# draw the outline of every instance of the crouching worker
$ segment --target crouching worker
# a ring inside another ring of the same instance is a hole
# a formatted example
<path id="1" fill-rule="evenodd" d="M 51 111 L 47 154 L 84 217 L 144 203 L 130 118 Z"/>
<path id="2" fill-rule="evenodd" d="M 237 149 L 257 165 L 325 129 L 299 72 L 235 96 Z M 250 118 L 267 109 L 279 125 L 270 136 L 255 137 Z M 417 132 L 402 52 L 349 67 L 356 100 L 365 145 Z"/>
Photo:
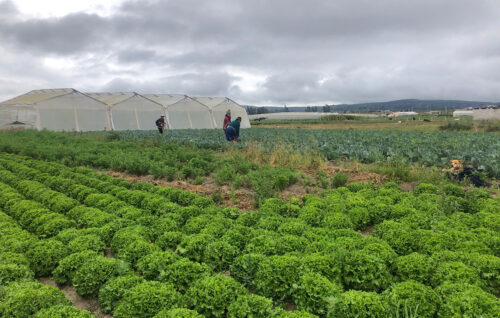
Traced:
<path id="1" fill-rule="evenodd" d="M 225 132 L 226 135 L 226 139 L 231 142 L 234 141 L 238 142 L 241 119 L 241 117 L 237 117 L 235 121 L 230 122 L 227 126 Z"/>
<path id="2" fill-rule="evenodd" d="M 157 119 L 155 123 L 158 129 L 160 135 L 164 134 L 163 133 L 163 130 L 165 126 L 165 117 L 164 115 L 160 115 L 162 116 L 158 119 Z"/>

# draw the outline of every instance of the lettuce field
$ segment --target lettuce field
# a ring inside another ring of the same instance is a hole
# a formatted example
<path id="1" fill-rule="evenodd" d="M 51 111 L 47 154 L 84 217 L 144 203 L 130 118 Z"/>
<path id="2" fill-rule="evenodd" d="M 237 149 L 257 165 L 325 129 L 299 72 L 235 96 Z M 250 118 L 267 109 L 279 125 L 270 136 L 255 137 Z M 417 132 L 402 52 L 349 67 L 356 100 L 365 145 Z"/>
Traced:
<path id="1" fill-rule="evenodd" d="M 274 197 L 264 198 L 257 209 L 243 213 L 232 207 L 221 208 L 211 199 L 187 191 L 111 177 L 81 166 L 112 166 L 113 158 L 101 154 L 109 149 L 130 167 L 145 154 L 130 144 L 120 142 L 121 149 L 110 145 L 100 147 L 88 140 L 24 132 L 0 137 L 0 172 L 0 317 L 92 317 L 94 313 L 76 308 L 58 288 L 42 284 L 37 279 L 51 277 L 60 287 L 71 286 L 80 296 L 97 300 L 102 312 L 117 317 L 415 317 L 500 317 L 500 199 L 481 189 L 463 189 L 455 184 L 435 185 L 422 183 L 404 193 L 395 182 L 379 185 L 353 182 L 341 187 L 286 201 Z M 500 142 L 491 135 L 442 135 L 410 153 L 404 153 L 412 145 L 411 136 L 371 137 L 380 141 L 374 146 L 352 131 L 349 140 L 365 147 L 343 151 L 335 136 L 313 132 L 309 136 L 319 147 L 333 156 L 364 156 L 363 151 L 384 156 L 390 151 L 418 160 L 440 142 L 449 146 L 433 152 L 436 157 L 450 156 L 463 147 L 473 160 L 481 161 L 493 174 L 498 163 L 498 149 L 489 156 L 481 156 Z M 205 160 L 197 163 L 179 157 L 157 159 L 166 166 L 207 169 L 211 162 L 217 165 L 207 149 Z M 200 132 L 193 132 L 189 139 L 204 147 Z M 256 130 L 252 138 L 271 138 L 269 131 Z M 280 138 L 292 140 L 298 136 L 289 130 L 279 133 Z M 152 165 L 156 152 L 149 150 L 142 161 Z M 121 138 L 142 138 L 139 134 L 124 132 Z M 250 177 L 259 167 L 249 167 L 244 176 Z M 294 182 L 292 170 L 288 179 L 283 181 L 284 185 Z M 307 147 L 307 136 L 296 147 Z M 126 160 L 127 151 L 137 157 Z M 166 138 L 181 138 L 176 132 Z"/>

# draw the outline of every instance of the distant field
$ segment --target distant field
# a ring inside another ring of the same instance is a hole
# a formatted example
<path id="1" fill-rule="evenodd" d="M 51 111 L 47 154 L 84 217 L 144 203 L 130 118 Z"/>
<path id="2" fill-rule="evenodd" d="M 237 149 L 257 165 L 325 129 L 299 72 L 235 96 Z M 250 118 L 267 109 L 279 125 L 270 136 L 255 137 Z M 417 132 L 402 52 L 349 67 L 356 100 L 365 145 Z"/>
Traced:
<path id="1" fill-rule="evenodd" d="M 330 130 L 253 128 L 241 131 L 241 143 L 231 144 L 225 141 L 222 131 L 216 130 L 177 130 L 171 131 L 163 137 L 164 141 L 174 141 L 193 144 L 199 147 L 210 149 L 226 149 L 231 146 L 244 148 L 250 143 L 255 143 L 266 150 L 271 151 L 277 147 L 284 146 L 302 153 L 318 153 L 328 160 L 356 160 L 366 163 L 391 161 L 395 159 L 416 162 L 428 166 L 446 167 L 451 159 L 469 160 L 475 167 L 484 167 L 490 176 L 499 178 L 500 174 L 500 140 L 497 133 L 481 133 L 436 131 L 432 132 L 418 131 L 360 130 Z M 155 131 L 123 131 L 107 133 L 89 133 L 98 136 L 105 135 L 127 140 L 156 140 L 160 138 Z"/>

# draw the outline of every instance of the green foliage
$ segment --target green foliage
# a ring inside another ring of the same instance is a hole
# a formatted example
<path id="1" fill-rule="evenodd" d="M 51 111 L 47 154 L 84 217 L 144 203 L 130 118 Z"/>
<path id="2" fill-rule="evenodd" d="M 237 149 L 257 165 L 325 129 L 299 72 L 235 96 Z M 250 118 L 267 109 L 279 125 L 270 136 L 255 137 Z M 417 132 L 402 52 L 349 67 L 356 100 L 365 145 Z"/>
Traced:
<path id="1" fill-rule="evenodd" d="M 22 266 L 29 266 L 29 262 L 27 258 L 22 254 L 13 252 L 3 252 L 3 250 L 1 254 L 0 252 L 0 264 L 14 264 Z"/>
<path id="2" fill-rule="evenodd" d="M 388 305 L 383 297 L 374 292 L 368 292 L 356 290 L 351 290 L 337 296 L 330 298 L 330 302 L 327 317 L 330 318 L 382 318 L 389 317 L 389 312 Z"/>
<path id="3" fill-rule="evenodd" d="M 323 220 L 326 215 L 326 213 L 324 210 L 317 208 L 313 206 L 303 206 L 299 212 L 299 219 L 303 220 L 312 226 L 319 226 L 322 224 Z"/>
<path id="4" fill-rule="evenodd" d="M 404 282 L 398 283 L 393 285 L 382 294 L 386 299 L 394 316 L 395 315 L 399 315 L 399 317 L 404 317 L 405 311 L 409 311 L 414 315 L 420 317 L 434 317 L 435 314 L 438 308 L 438 304 L 439 300 L 438 296 L 432 288 L 417 282 L 409 280 Z"/>
<path id="5" fill-rule="evenodd" d="M 50 214 L 45 214 L 38 217 L 32 221 L 32 225 L 35 229 L 35 233 L 41 237 L 52 237 L 56 235 L 61 231 L 65 229 L 72 228 L 76 227 L 76 221 L 71 220 L 64 216 L 57 213 L 48 213 Z"/>
<path id="6" fill-rule="evenodd" d="M 259 263 L 257 269 L 253 283 L 260 294 L 278 300 L 284 300 L 289 298 L 293 295 L 297 281 L 299 280 L 300 275 L 301 261 L 297 256 L 289 255 L 285 255 L 281 256 L 270 256 Z"/>
<path id="7" fill-rule="evenodd" d="M 21 318 L 30 317 L 42 309 L 51 307 L 57 305 L 71 305 L 70 301 L 65 298 L 64 294 L 55 287 L 49 286 L 36 282 L 13 282 L 0 290 L 0 317 L 4 317 Z"/>
<path id="8" fill-rule="evenodd" d="M 154 316 L 154 318 L 202 318 L 205 316 L 203 316 L 196 312 L 196 311 L 184 308 L 172 308 L 174 309 L 167 310 L 163 310 Z"/>
<path id="9" fill-rule="evenodd" d="M 144 278 L 150 280 L 157 280 L 161 272 L 165 270 L 168 266 L 176 262 L 180 257 L 169 250 L 164 252 L 154 252 L 150 254 L 143 256 L 137 263 L 137 269 L 139 273 L 141 273 Z"/>
<path id="10" fill-rule="evenodd" d="M 97 296 L 100 288 L 111 278 L 129 272 L 129 268 L 127 264 L 117 259 L 107 258 L 100 256 L 87 260 L 76 270 L 71 282 L 79 295 L 86 296 Z"/>
<path id="11" fill-rule="evenodd" d="M 228 270 L 230 265 L 233 261 L 235 257 L 237 257 L 239 253 L 239 249 L 236 247 L 223 240 L 219 240 L 208 244 L 205 250 L 204 255 L 204 261 L 208 264 L 212 266 L 216 272 L 219 272 Z"/>
<path id="12" fill-rule="evenodd" d="M 181 301 L 181 295 L 176 291 L 172 285 L 153 281 L 148 281 L 139 284 L 129 289 L 124 295 L 123 299 L 115 310 L 113 316 L 117 318 L 133 317 L 140 318 L 148 318 L 153 316 L 162 310 L 178 307 Z"/>
<path id="13" fill-rule="evenodd" d="M 433 286 L 437 286 L 441 284 L 446 281 L 451 282 L 461 283 L 476 284 L 480 285 L 481 283 L 477 270 L 458 261 L 453 261 L 449 262 L 445 262 L 438 265 L 434 274 L 431 279 Z"/>
<path id="14" fill-rule="evenodd" d="M 112 313 L 117 306 L 123 298 L 126 292 L 130 289 L 143 282 L 145 279 L 132 273 L 132 275 L 128 275 L 120 276 L 113 278 L 109 280 L 100 288 L 98 296 L 99 304 L 103 313 Z"/>
<path id="15" fill-rule="evenodd" d="M 418 251 L 420 242 L 419 241 L 419 236 L 418 232 L 414 230 L 408 225 L 400 223 L 395 221 L 389 220 L 375 226 L 374 236 L 378 237 L 386 241 L 398 254 L 403 255 Z"/>
<path id="16" fill-rule="evenodd" d="M 202 261 L 204 257 L 205 250 L 210 242 L 214 241 L 214 239 L 211 235 L 205 234 L 194 234 L 185 237 L 181 242 L 178 247 L 178 251 L 180 255 L 187 257 L 194 261 Z"/>
<path id="17" fill-rule="evenodd" d="M 358 206 L 356 206 L 346 211 L 346 214 L 349 218 L 351 222 L 354 229 L 357 230 L 362 230 L 366 228 L 371 222 L 371 218 L 370 213 L 366 207 Z"/>
<path id="18" fill-rule="evenodd" d="M 279 313 L 276 317 L 279 318 L 319 318 L 316 315 L 308 313 L 304 311 L 300 311 L 296 310 L 298 311 L 283 311 Z"/>
<path id="19" fill-rule="evenodd" d="M 261 254 L 253 253 L 238 256 L 233 262 L 230 266 L 230 271 L 232 276 L 241 283 L 249 288 L 253 288 L 255 287 L 253 283 L 255 279 L 256 272 L 259 265 L 266 257 L 265 255 Z"/>
<path id="20" fill-rule="evenodd" d="M 342 271 L 342 277 L 344 285 L 347 289 L 355 289 L 367 291 L 376 291 L 380 292 L 389 286 L 392 280 L 391 275 L 385 261 L 379 257 L 366 251 L 355 251 L 346 255 L 344 261 Z"/>
<path id="21" fill-rule="evenodd" d="M 34 272 L 36 277 L 47 276 L 53 271 L 60 261 L 68 254 L 67 249 L 62 243 L 56 240 L 52 239 L 41 241 L 32 244 L 25 254 L 27 258 L 30 262 L 30 267 Z"/>
<path id="22" fill-rule="evenodd" d="M 440 126 L 439 125 L 439 129 L 443 131 L 469 131 L 473 128 L 473 124 L 472 123 L 468 123 L 454 122 L 450 121 L 445 124 Z"/>
<path id="23" fill-rule="evenodd" d="M 102 253 L 106 250 L 106 246 L 99 236 L 92 234 L 82 235 L 75 238 L 68 242 L 68 247 L 70 253 L 76 253 L 88 250 L 94 251 L 98 253 Z"/>
<path id="24" fill-rule="evenodd" d="M 337 284 L 331 282 L 325 277 L 316 273 L 305 273 L 300 278 L 297 284 L 296 290 L 293 293 L 293 299 L 297 309 L 302 310 L 322 316 L 326 314 L 328 303 L 328 298 L 338 296 L 342 291 L 342 287 Z"/>
<path id="25" fill-rule="evenodd" d="M 175 231 L 167 231 L 160 235 L 156 241 L 155 244 L 159 246 L 162 250 L 175 250 L 178 245 L 183 239 L 185 235 L 181 232 Z"/>
<path id="26" fill-rule="evenodd" d="M 37 318 L 90 318 L 94 317 L 89 311 L 85 310 L 81 310 L 72 306 L 64 305 L 57 305 L 41 310 L 38 313 L 32 317 Z"/>
<path id="27" fill-rule="evenodd" d="M 24 265 L 21 265 L 13 263 L 9 263 L 5 264 L 0 264 L 0 286 L 4 286 L 11 282 L 16 281 L 32 280 L 34 277 L 34 273 L 30 270 L 28 266 Z"/>
<path id="28" fill-rule="evenodd" d="M 89 250 L 76 253 L 72 254 L 66 257 L 60 261 L 58 266 L 53 272 L 53 276 L 56 283 L 63 285 L 63 284 L 70 283 L 75 273 L 85 262 L 98 257 L 98 254 L 94 251 Z"/>
<path id="29" fill-rule="evenodd" d="M 229 306 L 241 296 L 247 294 L 246 289 L 232 278 L 221 274 L 217 275 L 209 276 L 203 278 L 193 283 L 186 293 L 186 299 L 188 306 L 205 316 L 212 317 L 225 317 Z"/>
<path id="30" fill-rule="evenodd" d="M 396 276 L 402 281 L 409 280 L 413 280 L 425 284 L 429 284 L 430 280 L 435 269 L 436 264 L 429 256 L 417 253 L 412 253 L 407 255 L 403 256 L 397 258 L 394 265 Z"/>
<path id="31" fill-rule="evenodd" d="M 229 318 L 244 318 L 248 317 L 261 318 L 266 318 L 275 316 L 276 311 L 273 307 L 273 303 L 272 300 L 258 295 L 252 294 L 242 295 L 228 307 L 227 316 Z"/>
<path id="32" fill-rule="evenodd" d="M 352 223 L 350 218 L 346 214 L 340 213 L 329 213 L 331 214 L 327 214 L 323 221 L 323 222 L 322 226 L 330 230 L 345 229 L 353 229 L 354 227 L 353 223 Z"/>
<path id="33" fill-rule="evenodd" d="M 309 241 L 303 237 L 292 235 L 287 234 L 276 238 L 276 248 L 275 253 L 280 255 L 292 252 L 303 252 Z"/>
<path id="34" fill-rule="evenodd" d="M 438 316 L 446 318 L 451 317 L 486 317 L 490 318 L 497 317 L 500 312 L 500 301 L 494 296 L 485 292 L 480 288 L 476 286 L 463 283 L 457 283 L 445 282 L 445 283 L 437 287 L 436 290 L 441 299 L 441 304 L 438 311 Z"/>
<path id="35" fill-rule="evenodd" d="M 438 189 L 436 185 L 425 183 L 420 183 L 415 187 L 414 192 L 417 195 L 424 194 L 422 193 L 432 194 L 436 194 L 438 193 Z"/>
<path id="36" fill-rule="evenodd" d="M 117 255 L 120 258 L 136 267 L 138 260 L 147 255 L 157 252 L 161 252 L 161 249 L 157 246 L 142 239 L 132 242 L 118 252 Z"/>
<path id="37" fill-rule="evenodd" d="M 114 255 L 118 254 L 121 250 L 125 248 L 130 244 L 138 240 L 143 240 L 150 241 L 154 238 L 151 230 L 146 227 L 142 226 L 132 226 L 124 228 L 118 230 L 114 235 L 111 242 L 111 248 Z"/>
<path id="38" fill-rule="evenodd" d="M 333 254 L 326 254 L 316 253 L 314 254 L 308 254 L 303 256 L 302 263 L 302 272 L 308 272 L 317 273 L 322 275 L 331 281 L 337 283 L 341 282 L 340 278 L 341 274 L 341 262 L 340 258 Z"/>
<path id="39" fill-rule="evenodd" d="M 283 200 L 276 198 L 271 198 L 264 201 L 261 206 L 260 211 L 270 214 L 278 214 L 284 217 L 294 217 L 298 216 L 298 214 L 300 207 L 292 202 L 287 202 Z"/>
<path id="40" fill-rule="evenodd" d="M 349 175 L 341 172 L 336 172 L 332 177 L 332 186 L 335 188 L 341 187 L 345 185 L 346 184 L 349 177 Z"/>
<path id="41" fill-rule="evenodd" d="M 208 275 L 211 271 L 210 267 L 205 264 L 201 264 L 197 262 L 193 262 L 186 258 L 181 258 L 161 271 L 159 276 L 159 280 L 165 282 L 172 283 L 178 291 L 184 292 L 190 287 L 193 282 Z"/>

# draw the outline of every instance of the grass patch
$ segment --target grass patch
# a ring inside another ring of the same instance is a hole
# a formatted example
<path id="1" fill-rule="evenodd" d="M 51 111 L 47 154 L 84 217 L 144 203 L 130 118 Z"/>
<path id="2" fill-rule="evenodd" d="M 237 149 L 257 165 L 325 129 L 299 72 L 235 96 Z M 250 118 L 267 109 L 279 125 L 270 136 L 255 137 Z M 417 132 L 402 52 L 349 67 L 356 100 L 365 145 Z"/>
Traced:
<path id="1" fill-rule="evenodd" d="M 446 131 L 469 131 L 473 129 L 474 125 L 470 122 L 461 122 L 455 121 L 457 122 L 447 122 L 445 125 L 439 126 L 439 130 Z"/>

